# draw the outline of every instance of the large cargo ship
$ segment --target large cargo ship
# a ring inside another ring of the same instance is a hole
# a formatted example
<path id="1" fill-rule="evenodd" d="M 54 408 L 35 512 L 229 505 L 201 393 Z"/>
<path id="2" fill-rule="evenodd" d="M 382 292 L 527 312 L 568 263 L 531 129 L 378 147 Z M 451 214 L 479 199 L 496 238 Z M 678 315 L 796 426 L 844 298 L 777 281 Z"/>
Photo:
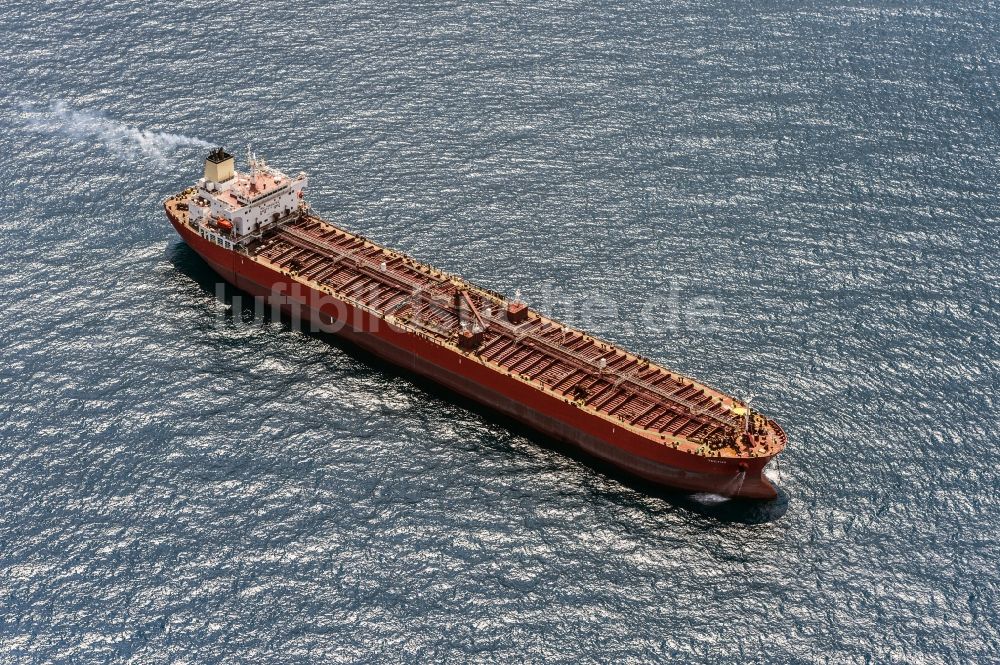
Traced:
<path id="1" fill-rule="evenodd" d="M 177 232 L 226 282 L 324 330 L 337 333 L 372 353 L 641 478 L 676 489 L 755 499 L 775 499 L 777 492 L 762 471 L 785 446 L 787 437 L 777 423 L 752 409 L 749 404 L 528 308 L 521 300 L 478 287 L 322 219 L 305 203 L 306 174 L 290 177 L 248 154 L 248 172 L 236 172 L 234 157 L 218 148 L 206 158 L 204 175 L 196 185 L 164 201 L 166 213 Z"/>

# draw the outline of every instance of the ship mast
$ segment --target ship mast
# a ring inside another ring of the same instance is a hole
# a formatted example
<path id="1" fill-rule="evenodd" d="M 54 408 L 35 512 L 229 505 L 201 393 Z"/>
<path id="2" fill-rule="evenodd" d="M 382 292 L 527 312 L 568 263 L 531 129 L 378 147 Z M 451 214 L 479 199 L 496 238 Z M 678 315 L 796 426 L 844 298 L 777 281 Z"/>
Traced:
<path id="1" fill-rule="evenodd" d="M 749 433 L 752 413 L 751 405 L 756 396 L 755 394 L 751 393 L 744 400 L 746 407 L 746 412 L 744 420 L 744 432 Z"/>

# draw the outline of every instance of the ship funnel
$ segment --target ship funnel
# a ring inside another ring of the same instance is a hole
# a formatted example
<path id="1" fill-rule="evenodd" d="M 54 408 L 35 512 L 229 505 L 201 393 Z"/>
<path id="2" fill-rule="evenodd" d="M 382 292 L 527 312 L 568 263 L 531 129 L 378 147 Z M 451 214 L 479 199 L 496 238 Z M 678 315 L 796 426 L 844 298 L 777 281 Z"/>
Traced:
<path id="1" fill-rule="evenodd" d="M 235 171 L 235 161 L 233 156 L 227 153 L 221 147 L 212 151 L 205 160 L 205 180 L 208 182 L 223 183 L 233 178 Z"/>

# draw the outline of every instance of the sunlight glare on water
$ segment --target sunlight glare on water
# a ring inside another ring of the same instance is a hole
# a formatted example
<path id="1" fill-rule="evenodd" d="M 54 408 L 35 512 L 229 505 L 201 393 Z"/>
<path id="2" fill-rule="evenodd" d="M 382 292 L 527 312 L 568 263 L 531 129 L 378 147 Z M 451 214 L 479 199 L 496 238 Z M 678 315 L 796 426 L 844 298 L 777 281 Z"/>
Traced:
<path id="1" fill-rule="evenodd" d="M 999 241 L 998 11 L 990 3 L 628 3 L 411 2 L 167 3 L 9 4 L 0 5 L 0 257 L 3 364 L 0 371 L 0 662 L 474 661 L 479 662 L 988 662 L 1000 660 L 996 554 Z M 248 144 L 285 172 L 310 174 L 309 201 L 333 221 L 505 295 L 520 290 L 529 304 L 736 395 L 757 394 L 755 405 L 783 425 L 791 441 L 780 462 L 781 498 L 766 506 L 651 492 L 322 336 L 305 334 L 218 303 L 208 267 L 173 235 L 160 203 L 197 180 L 208 145 L 244 155 Z"/>

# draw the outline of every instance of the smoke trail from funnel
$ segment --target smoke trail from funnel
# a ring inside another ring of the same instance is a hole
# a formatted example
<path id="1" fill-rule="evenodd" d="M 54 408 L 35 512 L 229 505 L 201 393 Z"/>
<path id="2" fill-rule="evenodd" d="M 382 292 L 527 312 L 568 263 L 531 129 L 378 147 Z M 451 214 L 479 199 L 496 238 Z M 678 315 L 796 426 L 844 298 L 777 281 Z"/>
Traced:
<path id="1" fill-rule="evenodd" d="M 180 134 L 145 130 L 110 119 L 99 113 L 73 110 L 60 100 L 43 110 L 24 109 L 28 116 L 28 127 L 36 131 L 63 134 L 74 138 L 93 141 L 123 158 L 133 158 L 140 155 L 162 162 L 167 162 L 171 154 L 179 148 L 188 147 L 210 148 L 211 144 L 200 139 Z"/>

